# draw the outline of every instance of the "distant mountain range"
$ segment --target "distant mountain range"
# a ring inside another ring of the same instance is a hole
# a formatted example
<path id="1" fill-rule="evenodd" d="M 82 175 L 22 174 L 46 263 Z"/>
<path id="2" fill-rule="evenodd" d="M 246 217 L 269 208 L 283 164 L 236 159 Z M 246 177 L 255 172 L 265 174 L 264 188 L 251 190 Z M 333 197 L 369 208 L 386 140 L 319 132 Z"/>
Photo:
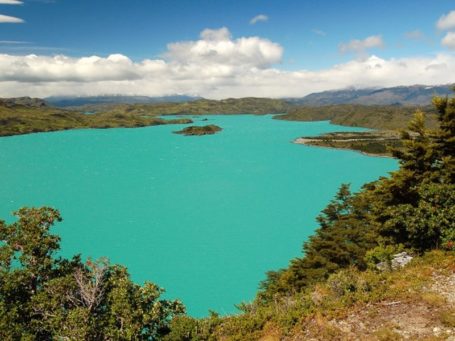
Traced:
<path id="1" fill-rule="evenodd" d="M 189 102 L 201 99 L 201 97 L 188 96 L 184 95 L 177 95 L 157 97 L 139 96 L 133 96 L 116 95 L 112 96 L 86 96 L 88 97 L 57 96 L 44 98 L 46 102 L 53 106 L 62 107 L 71 107 L 98 104 L 141 104 L 164 103 L 176 103 Z"/>
<path id="2" fill-rule="evenodd" d="M 373 89 L 357 89 L 351 88 L 342 90 L 328 91 L 313 93 L 301 98 L 286 98 L 287 102 L 294 105 L 313 106 L 317 106 L 341 104 L 381 105 L 402 105 L 406 106 L 423 105 L 429 105 L 433 96 L 442 96 L 451 95 L 453 85 L 441 85 L 435 86 L 415 85 L 413 86 L 403 86 L 387 88 Z"/>
<path id="3" fill-rule="evenodd" d="M 417 85 L 411 86 L 401 86 L 388 88 L 362 89 L 349 88 L 349 89 L 326 91 L 317 93 L 313 93 L 300 98 L 285 98 L 281 99 L 289 105 L 306 106 L 319 106 L 343 104 L 376 105 L 386 105 L 419 106 L 430 105 L 432 97 L 451 95 L 453 85 L 439 85 L 435 86 Z M 98 105 L 133 104 L 181 103 L 187 102 L 191 102 L 203 99 L 202 97 L 189 96 L 185 95 L 177 95 L 157 97 L 139 96 L 114 95 L 112 96 L 88 96 L 84 97 L 70 96 L 60 96 L 48 97 L 44 99 L 49 105 L 59 107 L 77 107 Z"/>

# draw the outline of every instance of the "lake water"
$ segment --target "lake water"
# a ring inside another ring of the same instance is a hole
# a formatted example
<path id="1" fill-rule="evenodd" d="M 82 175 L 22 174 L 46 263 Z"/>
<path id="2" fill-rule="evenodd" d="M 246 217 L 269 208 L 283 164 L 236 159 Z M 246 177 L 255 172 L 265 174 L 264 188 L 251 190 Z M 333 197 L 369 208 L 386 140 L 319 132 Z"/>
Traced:
<path id="1" fill-rule="evenodd" d="M 207 122 L 195 117 L 196 124 L 217 124 L 224 130 L 216 135 L 187 137 L 170 133 L 184 125 L 169 125 L 133 129 L 77 130 L 0 138 L 0 217 L 11 222 L 11 212 L 23 206 L 53 206 L 60 210 L 65 220 L 53 230 L 62 236 L 62 252 L 66 257 L 77 253 L 94 258 L 108 256 L 112 262 L 126 265 L 135 281 L 151 280 L 166 289 L 168 298 L 181 298 L 192 316 L 205 316 L 209 309 L 225 314 L 236 312 L 234 304 L 253 299 L 259 282 L 267 271 L 284 267 L 292 257 L 301 255 L 301 243 L 316 229 L 315 217 L 334 195 L 341 183 L 351 183 L 354 189 L 397 168 L 397 162 L 392 159 L 365 156 L 355 152 L 304 146 L 291 143 L 294 138 L 332 131 L 362 130 L 331 125 L 327 122 L 293 122 L 274 120 L 269 116 L 240 115 L 236 116 L 208 116 Z"/>

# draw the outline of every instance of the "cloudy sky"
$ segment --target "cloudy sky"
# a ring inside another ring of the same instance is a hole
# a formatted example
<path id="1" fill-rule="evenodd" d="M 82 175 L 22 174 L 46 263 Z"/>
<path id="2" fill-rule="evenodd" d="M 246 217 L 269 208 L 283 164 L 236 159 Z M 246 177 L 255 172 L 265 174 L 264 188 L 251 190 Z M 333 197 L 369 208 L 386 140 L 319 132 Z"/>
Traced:
<path id="1" fill-rule="evenodd" d="M 196 95 L 211 98 L 256 96 L 261 97 L 300 97 L 312 92 L 350 87 L 381 87 L 418 84 L 445 84 L 455 82 L 455 4 L 453 0 L 384 0 L 380 1 L 338 0 L 91 0 L 0 0 L 0 97 L 20 96 L 85 95 L 118 94 L 158 96 L 176 94 Z"/>

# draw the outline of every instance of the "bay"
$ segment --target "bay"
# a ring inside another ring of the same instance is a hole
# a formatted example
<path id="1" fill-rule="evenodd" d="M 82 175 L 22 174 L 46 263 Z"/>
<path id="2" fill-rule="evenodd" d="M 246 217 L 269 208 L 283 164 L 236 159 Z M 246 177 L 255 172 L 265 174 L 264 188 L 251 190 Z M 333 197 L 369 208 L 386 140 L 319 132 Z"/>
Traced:
<path id="1" fill-rule="evenodd" d="M 265 278 L 265 272 L 286 266 L 291 258 L 301 255 L 301 245 L 317 226 L 315 218 L 333 196 L 342 183 L 350 183 L 356 191 L 364 184 L 397 169 L 397 161 L 389 158 L 369 157 L 356 152 L 303 146 L 291 143 L 294 138 L 336 131 L 360 131 L 364 129 L 336 126 L 326 122 L 292 122 L 275 120 L 269 115 L 217 115 L 193 118 L 198 125 L 215 124 L 224 128 L 220 133 L 209 136 L 186 136 L 171 134 L 185 125 L 168 125 L 131 129 L 77 130 L 0 138 L 0 218 L 12 221 L 11 212 L 23 206 L 51 206 L 59 209 L 64 219 L 53 231 L 62 237 L 62 255 L 69 256 L 77 253 L 94 258 L 106 256 L 114 263 L 125 264 L 136 282 L 152 281 L 167 289 L 166 297 L 181 299 L 187 307 L 189 315 L 198 317 L 207 315 L 209 309 L 225 314 L 236 313 L 235 304 L 253 299 L 259 282 Z"/>

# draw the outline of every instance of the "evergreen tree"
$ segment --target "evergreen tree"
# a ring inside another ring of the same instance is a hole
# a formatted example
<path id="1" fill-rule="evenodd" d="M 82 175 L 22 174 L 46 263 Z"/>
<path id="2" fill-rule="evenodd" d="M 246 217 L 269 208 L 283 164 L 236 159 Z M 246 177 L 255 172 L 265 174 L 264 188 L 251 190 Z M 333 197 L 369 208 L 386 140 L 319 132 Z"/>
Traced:
<path id="1" fill-rule="evenodd" d="M 336 196 L 322 212 L 317 219 L 319 227 L 303 246 L 303 257 L 292 259 L 288 268 L 277 271 L 268 272 L 266 280 L 261 283 L 258 299 L 266 303 L 277 296 L 288 295 L 301 290 L 310 284 L 323 280 L 330 274 L 342 268 L 353 266 L 363 270 L 366 266 L 365 259 L 366 252 L 380 244 L 401 245 L 419 252 L 446 245 L 453 245 L 455 236 L 455 98 L 435 98 L 433 102 L 439 114 L 440 127 L 435 131 L 428 131 L 425 126 L 425 115 L 419 110 L 409 124 L 409 130 L 402 133 L 403 149 L 394 151 L 394 155 L 399 159 L 400 169 L 392 173 L 390 177 L 385 177 L 364 186 L 359 193 L 352 195 L 347 185 L 342 185 Z"/>
<path id="2" fill-rule="evenodd" d="M 339 269 L 353 265 L 363 269 L 367 266 L 364 259 L 367 250 L 377 245 L 377 228 L 372 225 L 372 221 L 366 218 L 366 213 L 370 202 L 365 195 L 352 195 L 347 184 L 343 184 L 335 197 L 317 218 L 320 226 L 303 246 L 304 257 L 292 259 L 287 269 L 276 272 L 267 272 L 267 279 L 261 283 L 261 291 L 259 297 L 266 301 L 275 295 L 287 294 L 300 290 L 308 285 L 322 280 Z"/>
<path id="3" fill-rule="evenodd" d="M 439 165 L 443 172 L 444 179 L 446 182 L 453 183 L 455 182 L 455 97 L 448 98 L 434 97 L 433 103 L 439 114 L 440 128 L 437 135 L 436 144 L 436 149 L 438 153 L 439 160 Z"/>

